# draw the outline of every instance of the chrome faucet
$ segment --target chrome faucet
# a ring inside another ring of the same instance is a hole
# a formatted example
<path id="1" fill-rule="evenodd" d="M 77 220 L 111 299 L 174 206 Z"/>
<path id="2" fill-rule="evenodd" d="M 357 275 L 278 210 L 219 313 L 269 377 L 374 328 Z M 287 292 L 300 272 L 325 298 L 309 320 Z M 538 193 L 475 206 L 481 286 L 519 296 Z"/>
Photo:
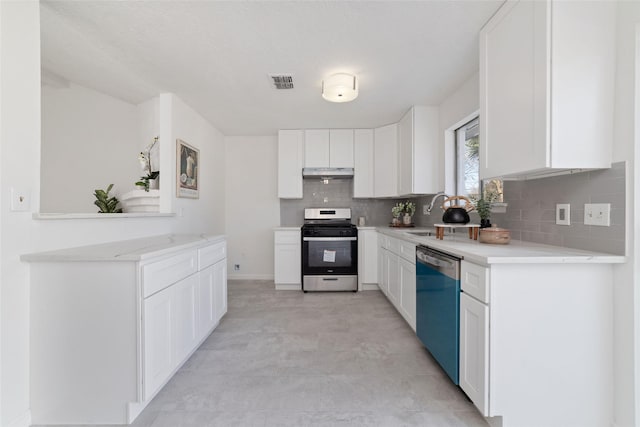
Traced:
<path id="1" fill-rule="evenodd" d="M 448 198 L 448 197 L 444 191 L 440 192 L 438 192 L 438 193 L 434 195 L 427 209 L 427 214 L 430 215 L 436 200 L 438 197 L 443 196 L 444 198 Z"/>

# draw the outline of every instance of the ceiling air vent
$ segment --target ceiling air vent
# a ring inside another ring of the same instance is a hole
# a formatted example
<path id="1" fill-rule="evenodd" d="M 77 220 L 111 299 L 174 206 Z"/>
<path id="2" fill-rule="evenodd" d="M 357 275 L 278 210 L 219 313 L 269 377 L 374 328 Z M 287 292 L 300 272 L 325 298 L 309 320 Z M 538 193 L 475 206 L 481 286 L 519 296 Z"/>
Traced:
<path id="1" fill-rule="evenodd" d="M 275 85 L 276 89 L 293 89 L 294 87 L 293 83 L 293 79 L 291 75 L 281 74 L 270 74 L 269 75 L 273 81 L 274 86 Z"/>

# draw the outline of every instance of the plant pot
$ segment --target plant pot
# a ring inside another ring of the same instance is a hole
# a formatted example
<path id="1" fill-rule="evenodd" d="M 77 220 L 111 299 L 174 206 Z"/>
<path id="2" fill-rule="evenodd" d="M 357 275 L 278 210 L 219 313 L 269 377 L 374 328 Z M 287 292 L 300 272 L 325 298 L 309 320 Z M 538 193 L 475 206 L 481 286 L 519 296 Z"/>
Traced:
<path id="1" fill-rule="evenodd" d="M 149 179 L 149 189 L 159 189 L 159 178 L 155 178 L 157 179 Z"/>
<path id="2" fill-rule="evenodd" d="M 481 219 L 480 222 L 480 228 L 486 228 L 491 227 L 491 223 L 489 218 L 485 218 L 487 219 Z"/>
<path id="3" fill-rule="evenodd" d="M 410 225 L 412 222 L 412 216 L 407 213 L 405 213 L 402 220 L 404 225 Z"/>

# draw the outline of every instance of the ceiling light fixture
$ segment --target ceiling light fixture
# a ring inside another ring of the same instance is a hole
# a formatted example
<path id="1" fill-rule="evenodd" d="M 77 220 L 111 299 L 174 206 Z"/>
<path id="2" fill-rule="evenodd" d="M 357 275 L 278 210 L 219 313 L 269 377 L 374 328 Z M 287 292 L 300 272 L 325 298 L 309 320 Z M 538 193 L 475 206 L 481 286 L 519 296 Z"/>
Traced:
<path id="1" fill-rule="evenodd" d="M 337 73 L 339 74 L 334 74 L 328 77 L 323 81 L 322 88 L 322 95 L 325 100 L 332 102 L 349 102 L 358 97 L 358 88 L 357 77 L 354 75 L 343 73 Z"/>

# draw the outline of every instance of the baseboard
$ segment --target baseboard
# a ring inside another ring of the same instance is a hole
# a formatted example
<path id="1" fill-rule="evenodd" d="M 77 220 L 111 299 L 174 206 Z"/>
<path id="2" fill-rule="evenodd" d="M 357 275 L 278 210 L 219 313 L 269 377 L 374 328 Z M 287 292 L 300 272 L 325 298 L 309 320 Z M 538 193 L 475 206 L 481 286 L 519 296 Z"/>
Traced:
<path id="1" fill-rule="evenodd" d="M 28 411 L 21 416 L 17 419 L 8 424 L 8 427 L 28 427 L 32 424 L 31 413 L 29 409 Z"/>
<path id="2" fill-rule="evenodd" d="M 295 290 L 299 291 L 303 289 L 302 288 L 301 284 L 275 284 L 275 289 L 278 290 Z"/>
<path id="3" fill-rule="evenodd" d="M 365 291 L 380 290 L 377 284 L 364 284 L 363 282 L 362 286 L 362 290 Z"/>
<path id="4" fill-rule="evenodd" d="M 227 280 L 274 280 L 274 275 L 272 274 L 233 274 L 229 273 L 227 278 L 229 279 Z"/>

